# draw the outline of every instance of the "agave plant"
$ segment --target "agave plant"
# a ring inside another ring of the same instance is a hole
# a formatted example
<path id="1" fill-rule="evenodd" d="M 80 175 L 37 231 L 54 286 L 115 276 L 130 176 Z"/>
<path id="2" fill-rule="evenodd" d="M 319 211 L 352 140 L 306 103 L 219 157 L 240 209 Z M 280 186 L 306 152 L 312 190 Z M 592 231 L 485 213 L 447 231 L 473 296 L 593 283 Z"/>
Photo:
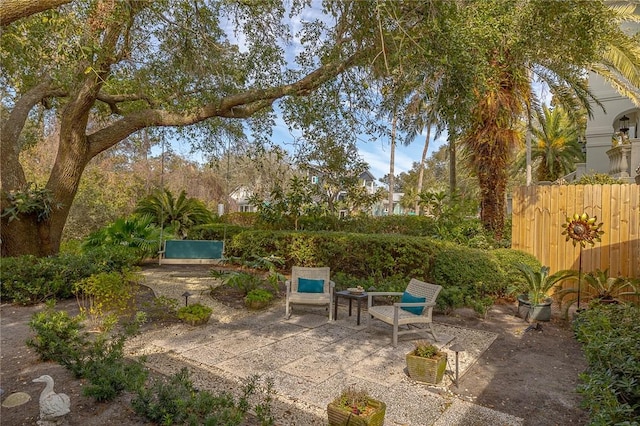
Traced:
<path id="1" fill-rule="evenodd" d="M 619 276 L 615 277 L 609 276 L 609 269 L 603 270 L 596 269 L 595 271 L 586 274 L 582 277 L 581 290 L 583 300 L 590 301 L 595 301 L 604 303 L 613 302 L 620 302 L 622 296 L 635 295 L 640 295 L 640 281 Z M 555 295 L 561 306 L 568 297 L 564 308 L 566 313 L 572 304 L 576 302 L 579 289 L 575 288 L 556 289 Z M 577 295 L 574 297 L 570 296 Z"/>
<path id="2" fill-rule="evenodd" d="M 549 297 L 548 293 L 563 280 L 577 278 L 579 273 L 574 270 L 561 270 L 549 275 L 550 268 L 547 266 L 542 266 L 539 270 L 535 270 L 529 265 L 523 263 L 519 263 L 515 265 L 522 274 L 525 279 L 525 284 L 511 290 L 511 292 L 519 292 L 528 296 L 528 300 L 532 305 L 536 305 L 542 303 Z"/>

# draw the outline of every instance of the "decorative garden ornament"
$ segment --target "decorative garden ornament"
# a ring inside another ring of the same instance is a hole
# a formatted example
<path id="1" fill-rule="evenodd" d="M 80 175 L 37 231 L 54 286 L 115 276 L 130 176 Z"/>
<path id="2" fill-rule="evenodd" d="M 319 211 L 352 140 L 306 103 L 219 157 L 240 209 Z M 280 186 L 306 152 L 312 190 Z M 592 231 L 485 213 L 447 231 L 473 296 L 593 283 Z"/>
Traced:
<path id="1" fill-rule="evenodd" d="M 590 218 L 587 213 L 582 213 L 582 215 L 576 213 L 571 217 L 567 217 L 567 223 L 562 225 L 563 228 L 567 228 L 562 232 L 562 235 L 566 235 L 566 241 L 572 240 L 574 247 L 579 243 L 582 248 L 588 243 L 592 246 L 601 241 L 600 236 L 605 232 L 599 229 L 603 226 L 603 222 L 596 225 L 597 217 L 595 216 Z"/>
<path id="2" fill-rule="evenodd" d="M 586 213 L 579 214 L 577 213 L 572 216 L 567 217 L 567 222 L 561 226 L 566 229 L 560 235 L 566 235 L 566 242 L 571 239 L 574 247 L 579 243 L 580 244 L 579 267 L 577 301 L 577 309 L 580 310 L 580 292 L 582 284 L 582 250 L 588 242 L 592 246 L 601 241 L 600 236 L 605 233 L 600 229 L 603 225 L 602 222 L 596 225 L 597 220 L 596 216 L 591 217 Z"/>
<path id="3" fill-rule="evenodd" d="M 56 419 L 70 412 L 70 400 L 69 396 L 63 393 L 55 393 L 53 389 L 54 387 L 54 381 L 52 377 L 48 375 L 44 375 L 32 380 L 35 382 L 46 383 L 45 389 L 42 392 L 39 399 L 40 411 L 40 420 L 36 423 L 41 426 L 48 425 L 53 425 L 57 424 Z"/>

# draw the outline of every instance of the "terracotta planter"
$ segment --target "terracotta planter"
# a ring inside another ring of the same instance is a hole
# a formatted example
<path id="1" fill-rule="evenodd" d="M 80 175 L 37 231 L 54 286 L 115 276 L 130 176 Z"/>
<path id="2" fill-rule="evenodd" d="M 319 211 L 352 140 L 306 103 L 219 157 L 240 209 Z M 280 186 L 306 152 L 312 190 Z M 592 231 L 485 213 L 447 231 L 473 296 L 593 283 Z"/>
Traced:
<path id="1" fill-rule="evenodd" d="M 433 384 L 437 384 L 441 382 L 446 369 L 447 359 L 447 354 L 444 352 L 439 352 L 439 356 L 436 358 L 428 358 L 417 356 L 410 352 L 406 356 L 407 369 L 411 378 L 417 381 L 429 383 Z"/>
<path id="2" fill-rule="evenodd" d="M 366 425 L 375 426 L 383 426 L 386 409 L 386 403 L 372 399 L 368 399 L 368 406 L 374 408 L 369 414 L 365 416 L 353 414 L 349 409 L 333 402 L 329 403 L 327 407 L 329 426 L 362 426 Z"/>

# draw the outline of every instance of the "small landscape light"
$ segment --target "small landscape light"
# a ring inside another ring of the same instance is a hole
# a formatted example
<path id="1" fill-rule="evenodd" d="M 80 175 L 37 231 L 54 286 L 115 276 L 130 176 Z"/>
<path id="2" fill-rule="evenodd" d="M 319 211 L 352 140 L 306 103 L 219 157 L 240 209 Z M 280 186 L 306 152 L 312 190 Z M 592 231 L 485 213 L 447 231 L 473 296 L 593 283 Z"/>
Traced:
<path id="1" fill-rule="evenodd" d="M 185 298 L 185 306 L 189 305 L 188 304 L 188 299 L 192 294 L 190 292 L 186 291 L 181 295 Z"/>
<path id="2" fill-rule="evenodd" d="M 454 343 L 449 349 L 455 352 L 455 359 L 456 357 L 455 363 L 456 367 L 455 372 L 455 385 L 457 389 L 458 387 L 459 371 L 459 352 L 464 352 L 465 350 L 464 346 L 463 346 L 459 343 Z"/>

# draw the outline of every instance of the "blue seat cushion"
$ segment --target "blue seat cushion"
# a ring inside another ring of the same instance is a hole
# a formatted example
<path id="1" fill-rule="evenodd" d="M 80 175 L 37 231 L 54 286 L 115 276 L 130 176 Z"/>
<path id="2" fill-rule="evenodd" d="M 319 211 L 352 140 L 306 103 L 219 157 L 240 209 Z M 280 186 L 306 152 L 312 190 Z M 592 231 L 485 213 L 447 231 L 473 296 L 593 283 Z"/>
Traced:
<path id="1" fill-rule="evenodd" d="M 401 303 L 424 303 L 427 299 L 424 297 L 416 297 L 405 291 L 401 298 Z M 418 307 L 400 307 L 404 310 L 412 313 L 416 315 L 421 315 L 425 307 L 420 306 Z"/>
<path id="2" fill-rule="evenodd" d="M 307 293 L 324 293 L 324 279 L 318 279 L 298 278 L 298 292 Z"/>

